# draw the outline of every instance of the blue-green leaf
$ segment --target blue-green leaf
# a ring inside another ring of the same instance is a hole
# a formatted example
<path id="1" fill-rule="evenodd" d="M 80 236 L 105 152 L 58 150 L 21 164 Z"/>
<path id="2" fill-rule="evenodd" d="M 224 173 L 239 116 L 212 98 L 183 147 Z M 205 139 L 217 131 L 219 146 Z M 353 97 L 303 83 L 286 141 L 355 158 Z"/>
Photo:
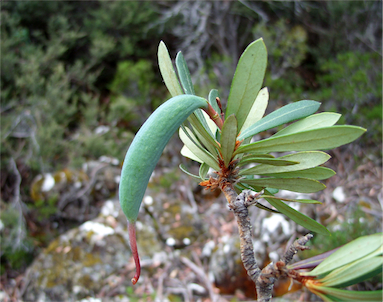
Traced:
<path id="1" fill-rule="evenodd" d="M 274 111 L 257 122 L 250 126 L 246 129 L 238 136 L 238 140 L 242 140 L 255 135 L 260 132 L 273 128 L 292 121 L 306 117 L 317 111 L 320 105 L 319 102 L 307 100 L 305 100 L 292 103 L 287 105 Z"/>
<path id="2" fill-rule="evenodd" d="M 190 72 L 188 68 L 187 64 L 183 56 L 181 51 L 177 53 L 176 60 L 176 65 L 178 73 L 182 86 L 186 95 L 187 94 L 195 95 L 194 87 L 191 79 Z"/>
<path id="3" fill-rule="evenodd" d="M 282 129 L 272 136 L 273 137 L 290 134 L 298 132 L 326 127 L 332 126 L 338 121 L 341 116 L 341 114 L 330 112 L 324 112 L 322 113 L 314 114 L 296 122 Z"/>

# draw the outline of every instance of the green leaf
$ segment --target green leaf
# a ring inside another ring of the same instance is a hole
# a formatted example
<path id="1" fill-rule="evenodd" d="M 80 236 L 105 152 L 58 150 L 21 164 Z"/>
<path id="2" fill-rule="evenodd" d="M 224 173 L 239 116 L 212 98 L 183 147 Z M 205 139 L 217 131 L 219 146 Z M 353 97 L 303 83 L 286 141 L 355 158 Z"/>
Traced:
<path id="1" fill-rule="evenodd" d="M 238 63 L 233 79 L 227 104 L 226 117 L 235 114 L 237 120 L 238 130 L 242 129 L 242 127 L 248 115 L 258 93 L 262 85 L 265 73 L 267 62 L 267 51 L 263 39 L 258 39 L 250 44 L 245 50 L 241 56 Z"/>
<path id="2" fill-rule="evenodd" d="M 341 302 L 349 301 L 362 302 L 360 301 L 381 302 L 382 300 L 382 290 L 374 291 L 359 291 L 343 290 L 329 287 L 319 286 L 315 286 L 313 292 L 319 296 L 325 301 L 343 301 Z"/>
<path id="3" fill-rule="evenodd" d="M 377 234 L 360 237 L 341 247 L 341 248 L 331 255 L 313 270 L 309 272 L 302 273 L 303 275 L 308 276 L 319 276 L 330 272 L 338 268 L 348 264 L 361 258 L 375 251 L 382 246 L 383 238 L 383 233 L 377 233 Z"/>
<path id="4" fill-rule="evenodd" d="M 230 115 L 225 121 L 222 128 L 221 139 L 221 151 L 226 168 L 227 167 L 228 167 L 231 160 L 233 156 L 233 153 L 235 148 L 237 132 L 237 121 L 235 115 Z"/>
<path id="5" fill-rule="evenodd" d="M 180 163 L 179 167 L 183 172 L 190 176 L 199 180 L 200 180 L 200 177 L 196 175 L 191 173 L 192 172 L 187 171 L 187 169 L 181 164 Z"/>
<path id="6" fill-rule="evenodd" d="M 206 176 L 208 172 L 210 167 L 205 163 L 202 163 L 199 170 L 199 176 L 203 181 L 206 180 Z"/>
<path id="7" fill-rule="evenodd" d="M 241 146 L 236 150 L 235 154 L 248 153 L 263 153 L 274 152 L 297 151 L 329 150 L 351 142 L 361 136 L 367 129 L 355 126 L 346 125 L 344 126 L 334 126 L 300 132 L 266 139 L 253 143 Z"/>
<path id="8" fill-rule="evenodd" d="M 334 170 L 324 167 L 313 167 L 315 168 L 310 168 L 308 169 L 290 172 L 278 173 L 266 173 L 262 175 L 269 176 L 279 178 L 291 178 L 298 177 L 309 178 L 317 180 L 322 180 L 327 179 L 331 177 L 336 174 Z"/>
<path id="9" fill-rule="evenodd" d="M 347 265 L 341 268 L 339 268 L 333 271 L 323 279 L 317 281 L 322 282 L 323 286 L 336 287 L 346 287 L 361 282 L 370 278 L 378 274 L 382 271 L 383 260 L 383 256 L 376 256 L 374 257 L 368 257 L 367 259 L 363 259 Z"/>
<path id="10" fill-rule="evenodd" d="M 182 86 L 186 95 L 187 94 L 195 95 L 194 87 L 191 79 L 190 72 L 188 68 L 187 64 L 181 51 L 177 53 L 176 60 L 176 65 L 178 73 Z"/>
<path id="11" fill-rule="evenodd" d="M 264 158 L 256 156 L 251 156 L 253 157 L 247 157 L 243 158 L 239 161 L 238 166 L 243 166 L 250 163 L 258 163 L 276 166 L 282 166 L 295 165 L 300 163 L 298 161 L 294 161 L 284 160 L 276 158 Z M 247 170 L 242 170 L 241 169 L 240 174 L 245 175 L 246 173 L 241 173 L 243 172 L 241 171 L 246 171 L 250 169 L 245 169 Z M 246 174 L 255 174 L 253 173 L 248 173 Z"/>
<path id="12" fill-rule="evenodd" d="M 192 152 L 190 150 L 185 144 L 181 149 L 181 152 L 180 150 L 181 155 L 190 159 L 194 161 L 198 162 L 202 164 L 203 162 L 203 160 L 198 157 Z"/>
<path id="13" fill-rule="evenodd" d="M 240 132 L 244 131 L 246 129 L 258 121 L 262 118 L 268 105 L 269 95 L 267 87 L 264 87 L 266 88 L 261 89 L 258 94 L 255 100 L 245 121 Z"/>
<path id="14" fill-rule="evenodd" d="M 255 206 L 263 210 L 265 210 L 269 212 L 280 214 L 280 212 L 270 208 L 258 202 L 259 203 L 255 204 Z"/>
<path id="15" fill-rule="evenodd" d="M 325 235 L 329 235 L 330 233 L 325 227 L 309 217 L 297 211 L 281 201 L 277 199 L 271 198 L 265 198 L 267 201 L 279 211 L 285 215 L 298 224 L 314 232 Z"/>
<path id="16" fill-rule="evenodd" d="M 208 100 L 210 104 L 217 113 L 220 114 L 222 113 L 217 103 L 216 98 L 219 97 L 218 90 L 216 89 L 212 89 L 209 94 L 208 99 Z"/>
<path id="17" fill-rule="evenodd" d="M 317 111 L 321 103 L 315 101 L 307 100 L 303 100 L 293 103 L 289 104 L 278 109 L 266 116 L 246 129 L 239 135 L 238 140 L 242 140 L 255 135 L 260 132 L 273 128 L 292 121 L 306 117 Z"/>
<path id="18" fill-rule="evenodd" d="M 216 150 L 220 148 L 220 147 L 218 143 L 212 136 L 211 131 L 210 131 L 203 126 L 198 118 L 193 114 L 191 115 L 190 115 L 188 119 L 194 130 L 199 139 L 202 143 L 209 151 L 211 153 L 218 156 L 218 151 Z"/>
<path id="19" fill-rule="evenodd" d="M 264 198 L 275 199 L 290 202 L 296 202 L 308 204 L 322 204 L 322 203 L 316 200 L 306 199 L 292 199 L 282 198 L 270 195 L 264 195 L 260 197 Z"/>
<path id="20" fill-rule="evenodd" d="M 307 193 L 312 193 L 317 192 L 327 187 L 325 185 L 316 180 L 304 178 L 260 178 L 258 179 L 241 179 L 241 182 L 247 184 L 261 187 L 265 188 L 268 187 L 278 189 L 282 189 L 296 192 Z"/>
<path id="21" fill-rule="evenodd" d="M 166 47 L 166 46 L 163 41 L 161 41 L 158 48 L 158 60 L 160 71 L 166 86 L 173 97 L 175 96 L 184 94 L 181 87 L 179 82 L 175 71 L 172 64 L 170 56 Z"/>
<path id="22" fill-rule="evenodd" d="M 325 112 L 316 114 L 309 116 L 290 125 L 282 129 L 272 136 L 273 137 L 290 134 L 308 130 L 316 129 L 326 127 L 332 126 L 338 121 L 341 116 L 341 114 L 330 112 Z"/>
<path id="23" fill-rule="evenodd" d="M 302 170 L 315 167 L 324 163 L 329 160 L 331 156 L 326 153 L 318 151 L 303 151 L 305 152 L 300 152 L 286 155 L 273 160 L 289 161 L 294 162 L 298 162 L 298 164 L 281 166 L 273 165 L 275 166 L 270 166 L 270 164 L 261 164 L 251 168 L 239 171 L 241 175 L 260 175 L 274 173 L 279 173 L 295 171 Z"/>
<path id="24" fill-rule="evenodd" d="M 198 143 L 198 141 L 189 128 L 185 127 L 181 128 L 180 127 L 179 134 L 180 138 L 184 144 L 191 152 L 197 158 L 201 161 L 204 162 L 217 171 L 219 170 L 218 160 Z"/>

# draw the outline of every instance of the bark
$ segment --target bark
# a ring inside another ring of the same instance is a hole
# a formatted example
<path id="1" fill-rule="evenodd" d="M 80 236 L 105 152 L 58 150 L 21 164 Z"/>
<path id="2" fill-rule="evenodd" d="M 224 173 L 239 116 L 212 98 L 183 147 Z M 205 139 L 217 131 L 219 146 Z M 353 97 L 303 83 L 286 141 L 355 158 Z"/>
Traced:
<path id="1" fill-rule="evenodd" d="M 307 249 L 304 245 L 314 236 L 309 234 L 298 239 L 287 249 L 286 253 L 282 256 L 281 260 L 275 263 L 271 263 L 261 270 L 257 264 L 254 253 L 252 238 L 252 226 L 249 217 L 248 207 L 255 204 L 262 192 L 254 195 L 253 196 L 250 190 L 244 190 L 239 196 L 234 189 L 232 183 L 227 182 L 225 183 L 221 183 L 220 187 L 228 201 L 229 205 L 229 209 L 233 211 L 236 218 L 239 230 L 241 255 L 241 259 L 248 274 L 256 286 L 258 301 L 263 302 L 270 301 L 272 297 L 272 291 L 276 280 L 282 276 L 288 276 L 289 272 L 286 268 L 286 266 L 292 259 L 295 254 L 300 250 Z"/>

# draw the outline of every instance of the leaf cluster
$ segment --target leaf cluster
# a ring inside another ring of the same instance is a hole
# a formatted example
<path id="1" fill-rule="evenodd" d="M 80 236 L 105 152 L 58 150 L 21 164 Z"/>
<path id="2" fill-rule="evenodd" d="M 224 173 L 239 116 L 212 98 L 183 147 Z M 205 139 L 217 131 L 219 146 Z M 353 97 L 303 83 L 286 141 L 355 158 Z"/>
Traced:
<path id="1" fill-rule="evenodd" d="M 210 168 L 219 173 L 226 169 L 232 170 L 235 186 L 239 192 L 245 189 L 250 189 L 257 192 L 264 191 L 263 197 L 275 208 L 299 224 L 313 231 L 324 234 L 328 232 L 322 225 L 292 208 L 284 202 L 320 203 L 312 200 L 287 200 L 274 195 L 280 189 L 312 194 L 326 188 L 320 181 L 328 178 L 336 173 L 330 169 L 321 166 L 331 157 L 322 150 L 328 150 L 352 142 L 364 133 L 365 129 L 355 126 L 335 125 L 341 114 L 326 112 L 315 114 L 321 103 L 310 100 L 302 100 L 284 106 L 265 116 L 264 115 L 268 102 L 268 92 L 266 87 L 261 90 L 266 69 L 267 52 L 263 39 L 258 39 L 247 47 L 239 60 L 231 86 L 226 111 L 222 110 L 217 90 L 212 90 L 208 97 L 209 104 L 216 109 L 218 115 L 226 116 L 222 127 L 217 126 L 207 114 L 197 110 L 180 129 L 179 135 L 184 144 L 181 154 L 201 164 L 199 175 L 194 177 L 201 179 L 203 184 L 214 181 L 213 177 L 207 178 L 207 174 Z M 162 76 L 172 96 L 184 94 L 195 94 L 190 75 L 181 52 L 178 53 L 175 61 L 177 70 L 174 69 L 165 45 L 162 41 L 159 47 L 159 63 Z M 292 123 L 270 137 L 262 140 L 256 138 L 259 133 L 288 123 Z M 283 152 L 295 152 L 285 155 L 278 155 Z"/>

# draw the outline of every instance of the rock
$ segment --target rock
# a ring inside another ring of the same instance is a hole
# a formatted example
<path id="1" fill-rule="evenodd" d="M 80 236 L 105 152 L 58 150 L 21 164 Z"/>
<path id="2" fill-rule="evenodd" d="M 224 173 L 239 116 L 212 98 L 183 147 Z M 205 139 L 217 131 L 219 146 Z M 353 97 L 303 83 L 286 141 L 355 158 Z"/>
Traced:
<path id="1" fill-rule="evenodd" d="M 25 301 L 68 301 L 79 300 L 99 293 L 107 277 L 118 271 L 128 263 L 131 257 L 126 229 L 126 220 L 119 210 L 118 202 L 107 201 L 98 217 L 91 221 L 86 222 L 78 227 L 63 234 L 53 241 L 34 261 L 27 271 L 26 276 L 27 285 L 23 297 Z"/>

